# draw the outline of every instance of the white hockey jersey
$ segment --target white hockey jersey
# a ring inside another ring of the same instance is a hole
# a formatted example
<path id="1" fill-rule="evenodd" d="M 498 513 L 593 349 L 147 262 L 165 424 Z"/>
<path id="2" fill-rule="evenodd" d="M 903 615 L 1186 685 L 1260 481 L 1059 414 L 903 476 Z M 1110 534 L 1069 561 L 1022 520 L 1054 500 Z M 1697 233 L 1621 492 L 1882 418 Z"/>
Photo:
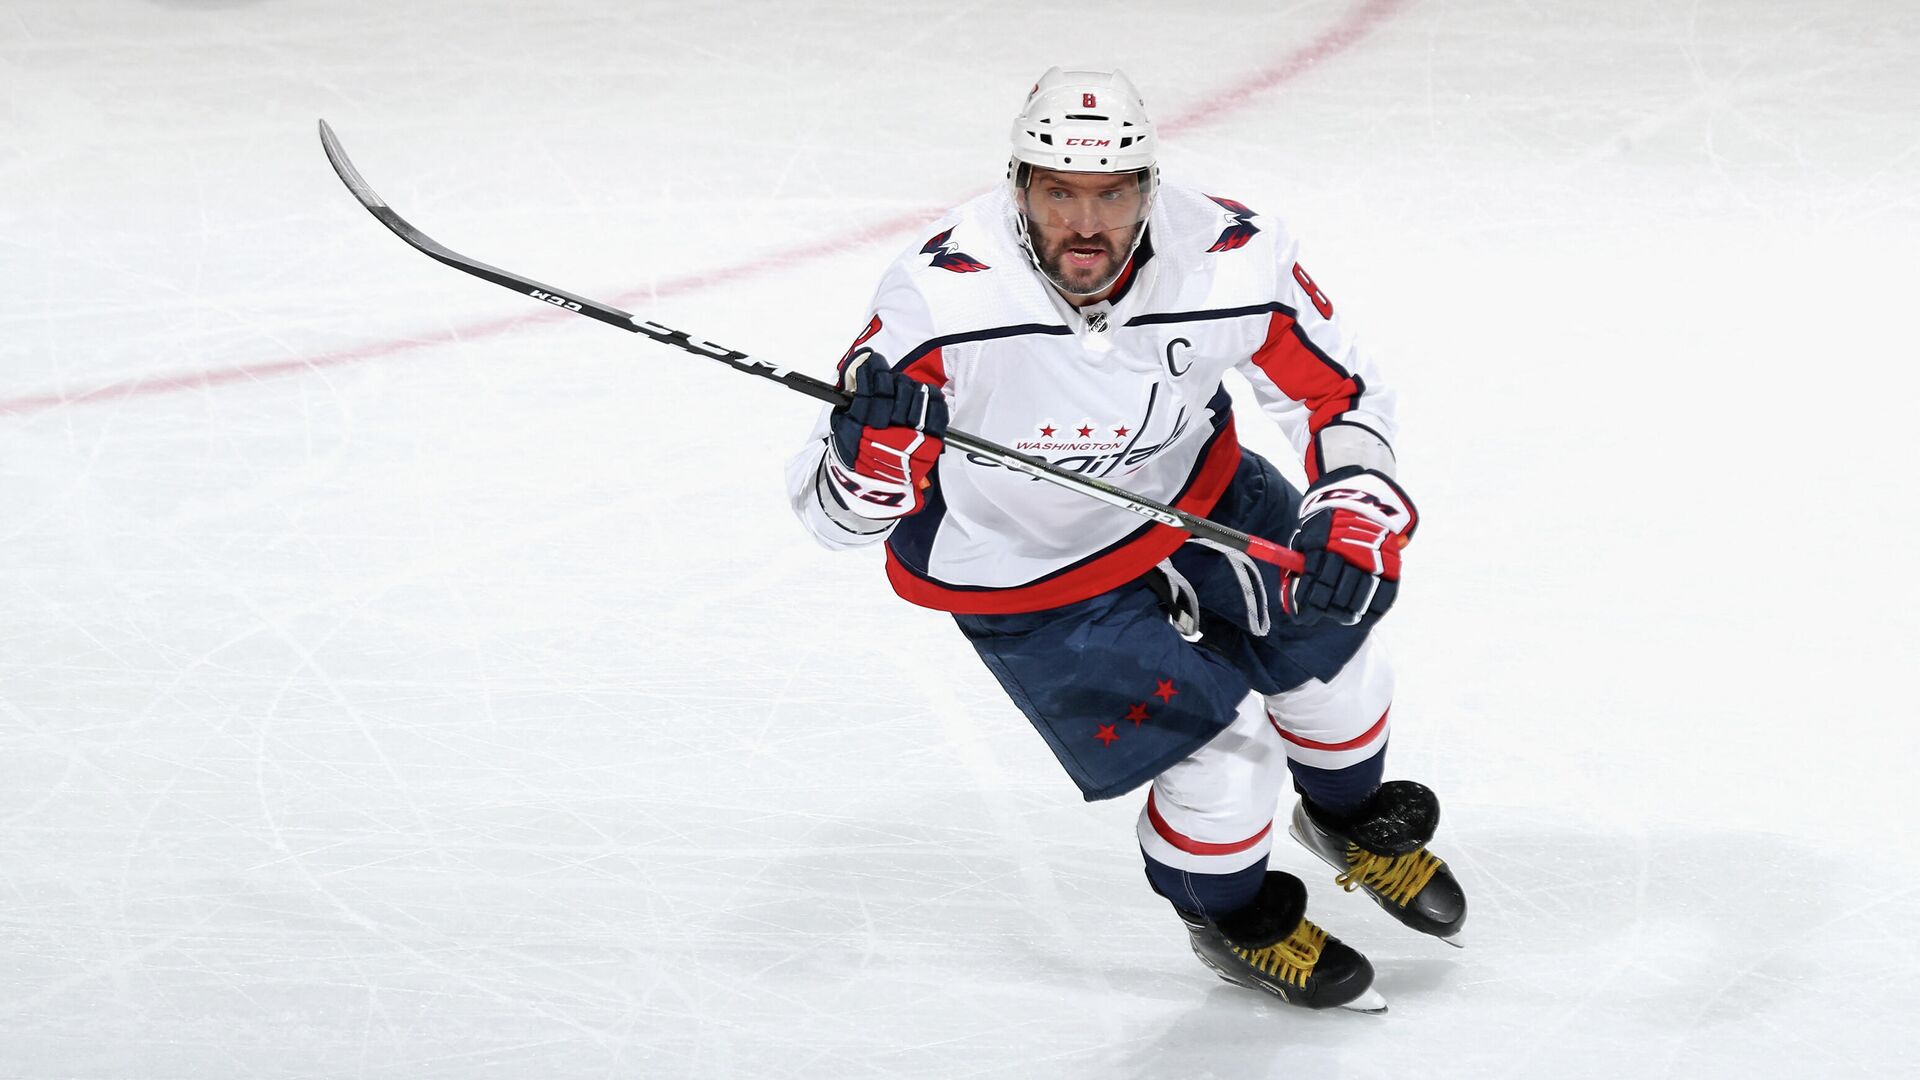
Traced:
<path id="1" fill-rule="evenodd" d="M 920 380 L 941 387 L 956 428 L 1198 514 L 1208 514 L 1234 474 L 1241 456 L 1223 375 L 1237 368 L 1303 457 L 1310 477 L 1351 463 L 1392 472 L 1393 400 L 1328 300 L 1297 260 L 1297 245 L 1280 221 L 1229 199 L 1162 185 L 1139 249 L 1107 301 L 1076 310 L 1034 269 L 1018 239 L 1013 202 L 1003 187 L 957 208 L 890 266 L 877 291 L 870 320 L 858 340 Z M 888 528 L 830 512 L 816 484 L 829 422 L 824 411 L 811 440 L 788 464 L 791 504 L 808 529 L 825 547 L 847 548 L 886 540 L 888 577 L 898 594 L 916 604 L 963 614 L 1030 612 L 1083 600 L 1141 576 L 1179 547 L 1187 534 L 949 447 L 936 466 L 923 509 Z"/>

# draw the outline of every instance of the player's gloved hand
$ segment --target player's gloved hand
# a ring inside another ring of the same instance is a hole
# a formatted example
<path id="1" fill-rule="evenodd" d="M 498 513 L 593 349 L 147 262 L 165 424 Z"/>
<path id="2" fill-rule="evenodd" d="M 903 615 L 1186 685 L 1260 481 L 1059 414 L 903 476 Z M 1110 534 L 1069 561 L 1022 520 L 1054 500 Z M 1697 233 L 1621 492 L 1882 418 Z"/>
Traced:
<path id="1" fill-rule="evenodd" d="M 1326 474 L 1308 488 L 1300 510 L 1301 522 L 1290 543 L 1306 560 L 1303 573 L 1283 576 L 1280 593 L 1283 608 L 1296 624 L 1311 625 L 1326 617 L 1347 626 L 1381 616 L 1391 607 L 1397 592 L 1402 550 L 1418 522 L 1417 510 L 1399 486 L 1381 472 L 1350 465 Z"/>
<path id="2" fill-rule="evenodd" d="M 831 413 L 831 452 L 825 456 L 823 480 L 845 508 L 860 517 L 872 520 L 888 520 L 913 514 L 923 505 L 922 492 L 941 452 L 948 421 L 948 409 L 941 391 L 893 370 L 885 359 L 868 349 L 860 349 L 841 367 L 842 388 L 852 393 L 853 401 Z"/>

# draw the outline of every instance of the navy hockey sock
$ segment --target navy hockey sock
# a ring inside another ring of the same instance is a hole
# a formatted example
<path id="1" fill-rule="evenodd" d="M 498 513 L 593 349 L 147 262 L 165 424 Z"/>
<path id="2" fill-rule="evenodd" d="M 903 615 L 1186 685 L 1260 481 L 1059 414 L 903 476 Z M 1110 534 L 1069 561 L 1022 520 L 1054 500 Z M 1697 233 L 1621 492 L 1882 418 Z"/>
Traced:
<path id="1" fill-rule="evenodd" d="M 1243 909 L 1253 901 L 1260 888 L 1265 875 L 1268 859 L 1264 855 L 1254 864 L 1242 870 L 1221 874 L 1200 873 L 1178 870 L 1143 853 L 1147 877 L 1154 890 L 1181 909 L 1215 920 L 1229 913 Z"/>
<path id="2" fill-rule="evenodd" d="M 1339 769 L 1324 769 L 1289 760 L 1288 767 L 1294 779 L 1296 789 L 1317 808 L 1337 817 L 1344 817 L 1357 811 L 1369 796 L 1381 783 L 1384 773 L 1385 745 L 1378 752 L 1361 762 Z"/>

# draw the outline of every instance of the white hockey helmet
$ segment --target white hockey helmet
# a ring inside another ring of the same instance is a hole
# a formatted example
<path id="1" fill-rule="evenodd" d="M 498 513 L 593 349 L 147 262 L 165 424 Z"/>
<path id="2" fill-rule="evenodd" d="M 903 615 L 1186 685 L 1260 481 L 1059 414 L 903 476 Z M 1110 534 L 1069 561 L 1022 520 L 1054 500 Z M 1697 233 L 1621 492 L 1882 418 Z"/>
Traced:
<path id="1" fill-rule="evenodd" d="M 1128 78 L 1118 70 L 1064 70 L 1056 65 L 1043 74 L 1030 92 L 1012 127 L 1013 178 L 1018 180 L 1022 165 L 1072 172 L 1123 173 L 1154 169 L 1158 146 L 1153 125 L 1146 114 L 1140 94 Z"/>
<path id="2" fill-rule="evenodd" d="M 1142 240 L 1158 183 L 1156 134 L 1137 89 L 1119 70 L 1065 70 L 1055 65 L 1035 83 L 1013 124 L 1008 175 L 1020 241 L 1035 269 L 1068 295 L 1090 295 L 1108 287 L 1123 270 Z M 1074 282 L 1036 251 L 1032 227 L 1036 220 L 1044 225 L 1066 226 L 1083 233 L 1133 229 L 1120 258 L 1099 278 Z M 1096 196 L 1077 197 L 1068 185 L 1049 186 L 1042 198 L 1034 187 L 1035 169 L 1064 173 L 1131 175 L 1138 184 L 1134 192 L 1110 187 Z"/>

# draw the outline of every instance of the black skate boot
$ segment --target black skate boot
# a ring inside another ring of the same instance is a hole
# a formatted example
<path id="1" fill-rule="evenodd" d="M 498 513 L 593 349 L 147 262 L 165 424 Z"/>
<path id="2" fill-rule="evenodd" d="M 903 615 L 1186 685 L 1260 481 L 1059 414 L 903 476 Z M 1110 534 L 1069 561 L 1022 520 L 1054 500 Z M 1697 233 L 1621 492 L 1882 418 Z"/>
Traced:
<path id="1" fill-rule="evenodd" d="M 1460 886 L 1443 861 L 1425 849 L 1437 826 L 1440 807 L 1431 789 L 1412 781 L 1391 781 L 1377 788 L 1358 812 L 1345 819 L 1334 818 L 1303 797 L 1292 816 L 1290 832 L 1295 839 L 1340 872 L 1334 880 L 1349 891 L 1361 887 L 1388 913 L 1411 928 L 1447 941 L 1459 932 L 1466 914 L 1466 901 Z"/>
<path id="2" fill-rule="evenodd" d="M 1194 954 L 1225 981 L 1269 993 L 1292 1005 L 1313 1009 L 1341 1007 L 1375 1013 L 1387 1011 L 1386 1001 L 1371 988 L 1373 969 L 1364 956 L 1305 919 L 1306 889 L 1297 877 L 1269 870 L 1252 905 L 1215 922 L 1175 906 L 1189 932 Z"/>

